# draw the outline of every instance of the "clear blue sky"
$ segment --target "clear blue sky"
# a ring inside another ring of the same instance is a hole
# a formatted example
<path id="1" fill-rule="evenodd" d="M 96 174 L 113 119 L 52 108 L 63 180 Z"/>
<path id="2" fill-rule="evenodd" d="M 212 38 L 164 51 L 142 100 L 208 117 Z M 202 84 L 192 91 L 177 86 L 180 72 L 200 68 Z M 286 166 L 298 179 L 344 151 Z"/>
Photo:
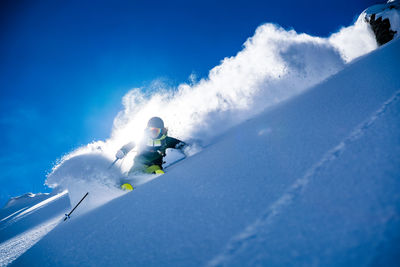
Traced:
<path id="1" fill-rule="evenodd" d="M 293 28 L 297 31 L 325 37 L 343 26 L 349 26 L 365 8 L 380 1 L 363 0 L 307 1 L 292 0 L 284 1 L 170 1 L 58 1 L 54 0 L 34 1 L 2 0 L 0 4 L 0 137 L 3 145 L 0 154 L 0 207 L 9 197 L 28 192 L 46 191 L 43 185 L 46 174 L 52 167 L 56 159 L 76 148 L 93 140 L 105 139 L 109 136 L 113 119 L 121 107 L 121 98 L 130 88 L 143 86 L 160 77 L 173 85 L 186 81 L 191 73 L 196 73 L 198 77 L 203 77 L 226 56 L 233 56 L 239 51 L 246 38 L 252 36 L 257 26 L 265 22 L 274 22 L 286 28 Z"/>

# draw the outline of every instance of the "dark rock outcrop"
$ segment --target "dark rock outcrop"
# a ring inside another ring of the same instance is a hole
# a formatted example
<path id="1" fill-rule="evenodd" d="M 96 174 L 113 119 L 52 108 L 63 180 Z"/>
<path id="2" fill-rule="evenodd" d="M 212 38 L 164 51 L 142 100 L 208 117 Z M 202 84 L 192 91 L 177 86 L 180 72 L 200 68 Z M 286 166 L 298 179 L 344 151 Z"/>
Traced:
<path id="1" fill-rule="evenodd" d="M 366 21 L 370 24 L 373 31 L 375 35 L 377 41 L 379 45 L 382 45 L 390 41 L 394 38 L 394 36 L 396 33 L 396 31 L 391 30 L 391 27 L 390 22 L 388 18 L 383 19 L 380 16 L 377 20 L 376 18 L 376 14 L 372 14 L 368 21 Z"/>
<path id="2" fill-rule="evenodd" d="M 364 11 L 365 15 L 364 19 L 371 27 L 375 35 L 378 45 L 383 45 L 397 37 L 398 33 L 400 30 L 398 23 L 394 22 L 399 20 L 398 19 L 400 15 L 400 0 L 394 1 L 389 1 L 385 4 L 378 4 L 370 7 Z M 392 18 L 394 21 L 391 22 Z"/>

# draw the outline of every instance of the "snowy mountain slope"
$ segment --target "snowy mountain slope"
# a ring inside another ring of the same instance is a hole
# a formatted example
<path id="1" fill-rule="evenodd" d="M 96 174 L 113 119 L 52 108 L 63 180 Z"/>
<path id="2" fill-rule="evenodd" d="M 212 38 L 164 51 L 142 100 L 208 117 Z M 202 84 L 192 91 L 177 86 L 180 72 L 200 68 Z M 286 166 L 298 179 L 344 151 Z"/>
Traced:
<path id="1" fill-rule="evenodd" d="M 86 214 L 61 224 L 14 262 L 14 266 L 27 265 L 41 266 L 94 265 L 184 266 L 211 265 L 279 265 L 283 264 L 312 265 L 338 265 L 396 263 L 393 252 L 398 248 L 400 203 L 399 192 L 399 137 L 400 43 L 396 41 L 349 65 L 342 71 L 316 87 L 230 130 L 202 152 L 175 165 L 163 176 Z"/>
<path id="2" fill-rule="evenodd" d="M 39 199 L 31 199 L 31 201 L 21 201 L 21 199 L 18 199 L 18 205 L 25 203 L 24 207 L 13 213 L 7 216 L 1 217 L 0 222 L 0 244 L 6 240 L 11 237 L 18 235 L 22 231 L 30 227 L 33 227 L 39 224 L 48 219 L 48 214 L 54 215 L 64 211 L 69 207 L 69 201 L 66 190 L 65 192 L 50 194 L 46 194 L 43 200 L 44 195 L 35 196 Z M 3 212 L 8 210 L 6 209 L 2 209 Z M 25 197 L 26 195 L 22 196 Z"/>
<path id="3" fill-rule="evenodd" d="M 11 198 L 6 204 L 5 206 L 0 209 L 0 222 L 4 221 L 8 217 L 12 217 L 14 213 L 15 214 L 23 210 L 24 209 L 28 208 L 28 206 L 32 206 L 37 204 L 48 198 L 50 194 L 48 193 L 40 193 L 38 194 L 28 193 L 21 196 Z"/>
<path id="4" fill-rule="evenodd" d="M 399 177 L 400 167 L 398 125 L 400 114 L 400 90 L 387 101 L 368 119 L 357 127 L 337 146 L 327 152 L 323 158 L 309 169 L 304 176 L 298 179 L 283 196 L 276 201 L 260 218 L 231 240 L 224 251 L 213 260 L 211 265 L 233 265 L 238 262 L 245 262 L 250 265 L 258 265 L 263 263 L 269 265 L 289 265 L 295 262 L 296 265 L 343 266 L 364 266 L 368 265 L 391 266 L 399 263 L 400 259 L 397 253 L 400 247 L 399 241 L 400 184 Z"/>
<path id="5" fill-rule="evenodd" d="M 65 212 L 69 207 L 69 200 L 67 192 L 54 192 L 50 194 L 26 194 L 22 196 L 11 199 L 0 211 L 0 266 L 4 266 L 10 263 L 21 255 L 57 225 Z"/>

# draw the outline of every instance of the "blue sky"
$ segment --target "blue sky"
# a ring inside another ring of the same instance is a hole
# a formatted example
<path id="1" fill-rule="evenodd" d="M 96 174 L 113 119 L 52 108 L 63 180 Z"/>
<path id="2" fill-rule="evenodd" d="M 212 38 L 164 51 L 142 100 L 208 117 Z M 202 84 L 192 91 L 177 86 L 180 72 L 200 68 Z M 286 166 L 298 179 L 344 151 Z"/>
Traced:
<path id="1" fill-rule="evenodd" d="M 0 136 L 3 145 L 0 154 L 0 206 L 10 197 L 23 193 L 45 191 L 44 182 L 46 173 L 50 170 L 56 160 L 73 149 L 90 142 L 107 138 L 111 131 L 113 119 L 121 108 L 121 98 L 129 89 L 148 85 L 157 78 L 173 86 L 186 81 L 193 72 L 199 77 L 205 77 L 210 69 L 215 66 L 225 57 L 235 55 L 248 37 L 252 36 L 257 26 L 265 22 L 274 22 L 286 28 L 293 28 L 297 31 L 319 36 L 327 36 L 341 27 L 350 25 L 364 9 L 377 2 L 368 0 L 342 1 L 253 1 L 49 1 L 6 1 L 0 2 L 0 83 Z"/>

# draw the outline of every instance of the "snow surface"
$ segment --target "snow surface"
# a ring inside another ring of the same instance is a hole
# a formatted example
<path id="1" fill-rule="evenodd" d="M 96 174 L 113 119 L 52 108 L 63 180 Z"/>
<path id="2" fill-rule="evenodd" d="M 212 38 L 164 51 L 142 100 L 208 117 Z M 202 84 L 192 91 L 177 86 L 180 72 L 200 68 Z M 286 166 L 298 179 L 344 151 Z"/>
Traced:
<path id="1" fill-rule="evenodd" d="M 0 266 L 4 266 L 12 262 L 37 242 L 60 222 L 64 213 L 69 209 L 69 199 L 66 191 L 62 192 L 55 191 L 51 194 L 26 194 L 22 196 L 11 199 L 0 211 Z"/>
<path id="2" fill-rule="evenodd" d="M 172 166 L 166 174 L 106 204 L 59 225 L 14 262 L 11 266 L 95 266 L 166 266 L 228 265 L 232 266 L 259 265 L 270 266 L 281 265 L 311 266 L 363 266 L 367 265 L 394 266 L 399 264 L 400 234 L 400 124 L 400 41 L 392 42 L 346 66 L 343 70 L 317 86 L 245 121 L 216 138 L 200 152 Z"/>

